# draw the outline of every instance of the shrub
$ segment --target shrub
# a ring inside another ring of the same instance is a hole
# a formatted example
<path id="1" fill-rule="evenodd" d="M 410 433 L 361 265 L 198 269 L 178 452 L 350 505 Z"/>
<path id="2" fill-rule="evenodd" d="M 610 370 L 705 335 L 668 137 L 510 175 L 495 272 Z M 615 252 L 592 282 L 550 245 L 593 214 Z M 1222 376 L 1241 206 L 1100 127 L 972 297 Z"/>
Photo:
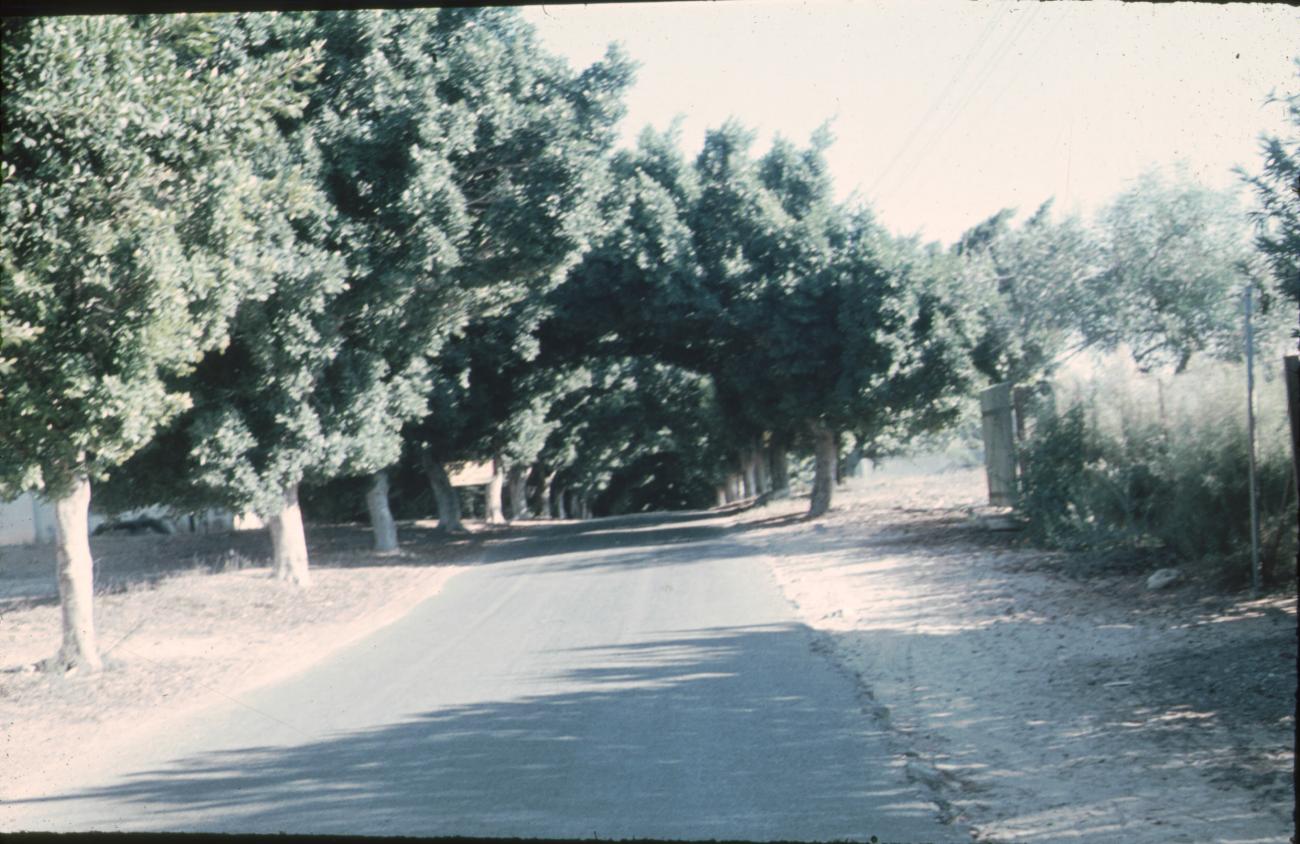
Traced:
<path id="1" fill-rule="evenodd" d="M 1020 506 L 1033 539 L 1050 547 L 1081 548 L 1163 547 L 1187 560 L 1210 559 L 1245 563 L 1250 550 L 1250 527 L 1244 366 L 1207 361 L 1180 375 L 1159 377 L 1112 365 L 1088 377 L 1056 385 L 1059 413 L 1045 403 L 1021 452 Z M 1295 513 L 1283 383 L 1274 373 L 1264 372 L 1257 380 L 1257 450 L 1263 551 L 1276 559 L 1290 545 Z"/>

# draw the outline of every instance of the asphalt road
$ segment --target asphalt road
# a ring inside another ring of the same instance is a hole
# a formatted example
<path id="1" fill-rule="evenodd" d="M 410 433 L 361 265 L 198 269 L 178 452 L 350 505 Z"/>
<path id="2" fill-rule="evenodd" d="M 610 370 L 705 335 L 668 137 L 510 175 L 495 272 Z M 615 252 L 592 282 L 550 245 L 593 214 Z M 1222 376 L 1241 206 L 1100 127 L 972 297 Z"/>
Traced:
<path id="1" fill-rule="evenodd" d="M 851 682 L 812 649 L 813 639 L 780 594 L 764 562 L 716 521 L 679 514 L 528 528 L 488 544 L 486 558 L 405 617 L 307 671 L 211 710 L 110 760 L 87 760 L 62 792 L 8 807 L 5 826 L 11 830 L 144 830 L 326 834 L 786 839 L 956 842 L 968 837 L 936 820 L 934 807 L 904 778 L 878 727 L 864 715 Z"/>

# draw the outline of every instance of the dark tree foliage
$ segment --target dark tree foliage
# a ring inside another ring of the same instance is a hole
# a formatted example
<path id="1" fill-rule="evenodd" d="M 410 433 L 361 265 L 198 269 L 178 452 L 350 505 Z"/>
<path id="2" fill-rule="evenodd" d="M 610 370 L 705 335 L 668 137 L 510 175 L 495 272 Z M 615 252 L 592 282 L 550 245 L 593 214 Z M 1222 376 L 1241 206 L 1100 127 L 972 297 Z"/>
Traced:
<path id="1" fill-rule="evenodd" d="M 1300 89 L 1288 95 L 1274 97 L 1286 110 L 1291 129 L 1288 136 L 1263 138 L 1261 142 L 1262 168 L 1257 174 L 1241 174 L 1253 190 L 1260 207 L 1253 216 L 1257 226 L 1255 245 L 1266 258 L 1282 295 L 1300 306 Z M 1300 79 L 1300 59 L 1296 59 L 1297 79 Z"/>

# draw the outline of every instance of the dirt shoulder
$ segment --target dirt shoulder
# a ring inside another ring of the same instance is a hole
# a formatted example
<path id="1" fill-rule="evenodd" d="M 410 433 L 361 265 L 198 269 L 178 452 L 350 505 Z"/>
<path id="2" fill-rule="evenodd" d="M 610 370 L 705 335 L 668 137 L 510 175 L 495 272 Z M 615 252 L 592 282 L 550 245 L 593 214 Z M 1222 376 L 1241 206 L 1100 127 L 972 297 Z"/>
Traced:
<path id="1" fill-rule="evenodd" d="M 742 515 L 742 538 L 769 553 L 773 574 L 805 622 L 821 632 L 829 654 L 860 684 L 865 710 L 888 723 L 911 778 L 928 787 L 942 813 L 970 825 L 980 841 L 1281 842 L 1292 840 L 1296 670 L 1296 600 L 1294 592 L 1256 599 L 1220 595 L 1194 576 L 1178 587 L 1149 592 L 1141 568 L 1120 573 L 1082 572 L 1079 559 L 1018 547 L 1012 535 L 985 531 L 966 512 L 985 501 L 982 473 L 964 471 L 928 476 L 877 477 L 855 482 L 827 517 L 811 524 L 797 518 L 807 501 L 777 502 Z"/>
<path id="2" fill-rule="evenodd" d="M 34 670 L 32 665 L 57 651 L 61 631 L 51 546 L 5 547 L 0 555 L 0 797 L 37 790 L 73 758 L 105 753 L 175 718 L 220 701 L 237 700 L 247 690 L 301 670 L 399 617 L 436 592 L 465 564 L 472 563 L 481 552 L 481 539 L 470 536 L 450 542 L 423 524 L 403 525 L 400 553 L 380 556 L 368 550 L 368 532 L 358 527 L 322 527 L 308 530 L 313 583 L 305 592 L 269 578 L 269 541 L 263 532 L 199 536 L 104 537 L 91 539 L 97 569 L 96 624 L 106 669 L 97 675 L 52 675 Z"/>

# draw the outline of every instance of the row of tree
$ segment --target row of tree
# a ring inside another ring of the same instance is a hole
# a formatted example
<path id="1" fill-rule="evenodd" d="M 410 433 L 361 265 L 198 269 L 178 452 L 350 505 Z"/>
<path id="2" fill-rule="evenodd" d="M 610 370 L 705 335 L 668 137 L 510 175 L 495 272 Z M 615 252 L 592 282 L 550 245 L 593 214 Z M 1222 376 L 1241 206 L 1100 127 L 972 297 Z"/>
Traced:
<path id="1" fill-rule="evenodd" d="M 185 510 L 216 505 L 259 512 L 271 528 L 275 576 L 305 586 L 310 576 L 298 491 L 337 478 L 364 478 L 377 550 L 398 545 L 388 492 L 393 472 L 423 476 L 445 529 L 461 529 L 460 501 L 447 472 L 452 463 L 492 460 L 485 517 L 495 523 L 527 512 L 574 516 L 658 506 L 700 506 L 789 487 L 789 454 L 813 454 L 812 515 L 828 509 L 839 455 L 881 456 L 951 422 L 977 382 L 1043 379 L 1072 347 L 1130 344 L 1140 361 L 1184 366 L 1192 354 L 1228 349 L 1231 288 L 1247 276 L 1272 272 L 1294 296 L 1294 207 L 1287 192 L 1295 144 L 1278 142 L 1256 182 L 1269 220 L 1293 214 L 1281 238 L 1253 250 L 1241 235 L 1243 217 L 1214 192 L 1148 179 L 1116 201 L 1093 228 L 1073 218 L 1054 223 L 1046 206 L 1016 229 L 1007 211 L 974 228 L 951 249 L 888 235 L 862 204 L 834 202 L 823 130 L 804 149 L 782 140 L 755 157 L 752 132 L 733 122 L 711 131 L 693 162 L 682 155 L 675 129 L 645 132 L 634 150 L 611 149 L 633 65 L 615 49 L 580 73 L 542 49 L 530 27 L 508 8 L 4 21 L 3 203 L 7 232 L 0 260 L 0 495 L 36 490 L 55 503 L 64 643 L 52 666 L 98 668 L 91 601 L 93 580 L 86 526 L 91 481 L 109 509 L 163 503 Z"/>
<path id="2" fill-rule="evenodd" d="M 403 426 L 428 414 L 431 372 L 446 344 L 474 339 L 472 321 L 498 313 L 527 317 L 528 301 L 559 281 L 603 225 L 599 204 L 608 192 L 606 159 L 633 67 L 617 50 L 579 74 L 540 48 L 532 31 L 512 9 L 7 20 L 4 24 L 4 275 L 0 385 L 0 483 L 8 494 L 35 489 L 55 503 L 65 640 L 57 665 L 99 667 L 91 610 L 92 566 L 85 532 L 91 482 L 119 475 L 127 499 L 254 508 L 270 523 L 276 577 L 306 585 L 309 571 L 297 489 L 304 478 L 379 472 L 399 458 Z"/>

